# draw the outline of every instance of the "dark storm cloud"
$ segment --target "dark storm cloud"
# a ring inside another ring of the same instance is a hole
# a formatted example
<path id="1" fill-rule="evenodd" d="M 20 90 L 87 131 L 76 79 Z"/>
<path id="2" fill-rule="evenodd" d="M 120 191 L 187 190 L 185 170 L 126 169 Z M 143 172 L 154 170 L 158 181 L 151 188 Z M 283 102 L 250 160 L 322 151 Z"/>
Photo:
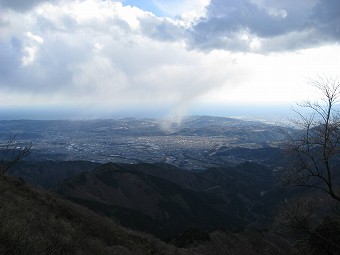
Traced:
<path id="1" fill-rule="evenodd" d="M 0 7 L 14 9 L 12 10 L 21 11 L 26 11 L 43 2 L 52 2 L 55 0 L 0 0 Z"/>
<path id="2" fill-rule="evenodd" d="M 313 11 L 312 19 L 315 20 L 315 28 L 322 34 L 339 43 L 340 39 L 340 1 L 338 0 L 327 0 L 325 1 L 320 1 L 319 3 Z"/>
<path id="3" fill-rule="evenodd" d="M 191 33 L 190 46 L 194 48 L 199 48 L 207 50 L 211 50 L 216 48 L 237 51 L 250 51 L 255 49 L 251 44 L 254 38 L 260 39 L 262 48 L 256 50 L 262 51 L 291 50 L 302 48 L 306 48 L 320 44 L 334 42 L 338 42 L 340 38 L 340 0 L 334 0 L 319 1 L 307 0 L 295 1 L 289 0 L 285 1 L 253 0 L 212 0 L 210 4 L 207 8 L 207 13 L 206 17 L 201 19 L 192 29 Z"/>

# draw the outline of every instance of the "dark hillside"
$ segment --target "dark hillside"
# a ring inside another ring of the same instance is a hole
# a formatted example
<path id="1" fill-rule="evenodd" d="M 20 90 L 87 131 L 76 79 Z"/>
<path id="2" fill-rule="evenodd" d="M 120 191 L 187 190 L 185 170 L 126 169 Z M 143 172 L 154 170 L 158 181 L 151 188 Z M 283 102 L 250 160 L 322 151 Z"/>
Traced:
<path id="1" fill-rule="evenodd" d="M 275 199 L 271 196 L 279 197 L 283 190 L 274 190 L 275 179 L 270 168 L 254 163 L 245 163 L 236 167 L 220 168 L 215 168 L 197 173 L 187 171 L 165 164 L 116 164 L 110 163 L 101 166 L 91 172 L 69 179 L 54 189 L 58 193 L 99 213 L 117 219 L 125 226 L 148 232 L 163 238 L 167 238 L 180 233 L 189 227 L 197 227 L 209 230 L 223 227 L 229 230 L 241 229 L 252 223 L 261 222 L 261 228 L 266 228 L 269 221 L 280 199 Z M 263 222 L 265 218 L 267 223 Z"/>
<path id="2" fill-rule="evenodd" d="M 175 247 L 165 244 L 153 237 L 127 230 L 122 227 L 110 219 L 102 217 L 83 207 L 60 199 L 51 194 L 31 188 L 21 181 L 4 176 L 0 177 L 0 254 L 103 254 L 175 254 Z"/>
<path id="3" fill-rule="evenodd" d="M 217 150 L 213 155 L 213 157 L 220 158 L 225 158 L 240 161 L 253 161 L 258 162 L 262 164 L 276 166 L 282 166 L 286 164 L 287 156 L 283 150 L 283 149 L 272 147 L 254 148 L 232 147 L 230 148 L 223 146 Z"/>
<path id="4" fill-rule="evenodd" d="M 111 219 L 99 215 L 83 207 L 61 199 L 52 194 L 31 187 L 20 180 L 5 176 L 0 176 L 0 254 L 32 255 L 43 254 L 53 254 L 57 255 L 74 254 L 84 255 L 88 254 L 119 255 L 168 255 L 172 254 L 181 255 L 191 254 L 204 255 L 229 254 L 241 255 L 245 254 L 264 255 L 270 254 L 285 255 L 293 254 L 291 246 L 288 242 L 276 235 L 270 233 L 250 232 L 233 233 L 221 231 L 216 231 L 209 233 L 193 229 L 184 233 L 173 240 L 173 243 L 181 248 L 163 242 L 149 235 L 126 229 Z M 132 219 L 134 215 L 126 215 Z M 173 186 L 166 187 L 171 190 Z"/>
<path id="5" fill-rule="evenodd" d="M 92 170 L 100 165 L 100 164 L 87 161 L 41 161 L 37 162 L 23 161 L 14 166 L 14 168 L 10 169 L 9 174 L 23 178 L 27 182 L 48 189 L 60 183 L 64 180 L 79 174 L 83 172 L 87 172 Z"/>
<path id="6" fill-rule="evenodd" d="M 168 238 L 179 233 L 192 226 L 199 226 L 205 229 L 216 228 L 222 226 L 231 228 L 232 221 L 226 218 L 221 212 L 214 210 L 210 204 L 210 197 L 206 193 L 185 189 L 178 185 L 165 179 L 150 175 L 140 172 L 123 169 L 116 165 L 110 164 L 103 166 L 88 174 L 83 174 L 68 181 L 56 188 L 56 191 L 66 197 L 91 209 L 110 217 L 116 218 L 125 226 L 152 233 L 163 238 Z"/>
<path id="7" fill-rule="evenodd" d="M 227 232 L 220 230 L 209 233 L 203 230 L 191 228 L 179 235 L 169 245 L 149 235 L 126 229 L 113 220 L 99 215 L 81 206 L 57 197 L 53 193 L 48 193 L 25 184 L 22 180 L 7 176 L 0 176 L 0 254 L 24 255 L 29 254 L 53 254 L 57 255 L 68 254 L 100 254 L 107 255 L 116 254 L 123 255 L 132 254 L 141 255 L 145 254 L 162 255 L 172 254 L 181 255 L 191 254 L 204 255 L 229 254 L 242 255 L 265 255 L 270 254 L 284 255 L 294 254 L 291 244 L 279 236 L 269 232 Z M 154 190 L 165 191 L 164 197 L 169 199 L 165 204 L 165 209 L 171 211 L 166 205 L 175 206 L 176 211 L 180 204 L 184 205 L 180 198 L 177 194 L 183 195 L 183 199 L 194 198 L 188 205 L 197 210 L 201 210 L 203 216 L 207 212 L 194 206 L 196 202 L 202 203 L 191 191 L 187 191 L 175 184 L 141 173 L 133 176 L 138 186 L 138 176 L 147 183 L 154 186 Z M 139 219 L 135 218 L 137 212 L 126 209 L 120 211 L 127 221 L 138 223 Z M 98 176 L 98 180 L 111 185 L 117 185 L 109 178 L 111 173 L 103 170 Z M 101 202 L 93 202 L 96 208 L 107 210 L 111 206 Z M 150 223 L 150 217 L 146 218 L 140 212 L 140 219 Z M 83 173 L 79 180 L 81 184 L 89 174 Z M 116 171 L 125 175 L 125 171 L 117 169 Z M 171 202 L 171 197 L 178 199 Z M 174 187 L 180 191 L 173 191 Z M 111 207 L 113 212 L 117 208 Z M 96 174 L 94 170 L 91 174 Z M 160 189 L 160 185 L 165 187 Z"/>

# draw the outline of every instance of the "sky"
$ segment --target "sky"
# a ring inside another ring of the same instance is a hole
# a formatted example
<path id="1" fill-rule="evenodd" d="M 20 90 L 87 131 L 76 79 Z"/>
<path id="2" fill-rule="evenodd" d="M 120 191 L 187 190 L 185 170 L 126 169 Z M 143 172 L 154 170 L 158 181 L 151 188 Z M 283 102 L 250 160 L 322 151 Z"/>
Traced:
<path id="1" fill-rule="evenodd" d="M 95 109 L 105 109 L 110 112 L 134 112 L 151 111 L 171 115 L 183 115 L 194 112 L 198 114 L 231 106 L 249 107 L 260 106 L 270 108 L 280 105 L 287 106 L 308 98 L 314 98 L 318 96 L 308 84 L 308 80 L 320 76 L 340 77 L 340 0 L 334 0 L 133 0 L 0 0 L 0 113 L 10 108 L 45 109 L 56 107 L 78 107 L 89 113 Z"/>

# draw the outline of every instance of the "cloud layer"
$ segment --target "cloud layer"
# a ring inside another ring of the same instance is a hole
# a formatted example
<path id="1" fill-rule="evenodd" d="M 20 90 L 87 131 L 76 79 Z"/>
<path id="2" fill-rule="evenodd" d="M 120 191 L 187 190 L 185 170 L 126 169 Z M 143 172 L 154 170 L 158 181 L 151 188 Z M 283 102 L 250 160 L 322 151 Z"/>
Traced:
<path id="1" fill-rule="evenodd" d="M 0 0 L 0 99 L 2 104 L 53 103 L 87 103 L 115 105 L 169 104 L 176 105 L 179 110 L 184 108 L 193 101 L 223 88 L 228 91 L 243 81 L 249 68 L 238 54 L 258 53 L 264 54 L 311 48 L 329 44 L 337 44 L 340 38 L 340 0 L 319 1 L 315 0 L 288 1 L 272 0 L 226 0 L 174 1 L 171 8 L 168 1 L 158 0 L 153 3 L 165 13 L 168 9 L 169 16 L 160 17 L 148 10 L 147 5 L 143 10 L 132 5 L 126 5 L 124 1 L 82 0 L 69 1 L 65 0 L 25 0 Z"/>
<path id="2" fill-rule="evenodd" d="M 98 7 L 105 5 L 109 8 L 120 2 L 130 5 L 120 9 L 120 15 L 113 11 L 101 9 L 107 19 L 109 14 L 113 20 L 115 15 L 130 17 L 129 26 L 135 19 L 135 24 L 139 24 L 139 32 L 154 39 L 175 41 L 184 40 L 189 48 L 208 50 L 221 49 L 230 51 L 253 52 L 264 52 L 287 51 L 307 48 L 330 43 L 338 43 L 340 38 L 340 2 L 336 0 L 321 1 L 317 0 L 303 0 L 299 1 L 289 0 L 285 1 L 275 0 L 225 0 L 173 1 L 155 0 L 145 5 L 143 10 L 152 10 L 156 8 L 165 14 L 169 14 L 171 18 L 159 17 L 151 12 L 141 15 L 142 9 L 136 17 L 136 7 L 131 7 L 135 1 L 139 7 L 143 7 L 143 2 L 130 0 L 129 1 L 97 0 L 92 3 L 99 12 Z M 0 6 L 17 12 L 30 11 L 40 4 L 46 3 L 61 6 L 83 5 L 88 0 L 65 1 L 59 0 L 0 0 Z M 65 29 L 70 29 L 74 26 L 82 25 L 76 22 L 71 23 L 74 17 L 69 13 L 63 13 L 64 17 Z M 114 24 L 124 30 L 125 21 Z M 94 22 L 101 23 L 104 19 L 94 20 Z M 83 18 L 91 16 L 90 10 Z M 58 10 L 63 12 L 69 7 L 65 7 Z M 52 26 L 54 21 L 49 20 Z M 66 22 L 67 17 L 70 23 Z M 6 25 L 3 20 L 2 25 Z"/>
<path id="3" fill-rule="evenodd" d="M 313 0 L 305 0 L 297 1 L 289 0 L 285 1 L 273 0 L 245 0 L 241 1 L 227 0 L 212 0 L 207 9 L 207 15 L 194 25 L 192 29 L 190 45 L 194 48 L 198 48 L 206 50 L 221 49 L 233 51 L 254 52 L 264 52 L 287 51 L 308 48 L 330 43 L 337 43 L 340 39 L 340 1 L 334 0 L 321 1 Z"/>
<path id="4" fill-rule="evenodd" d="M 119 2 L 87 0 L 88 1 L 61 2 L 57 4 L 43 3 L 26 13 L 9 11 L 2 18 L 2 27 L 0 35 L 0 83 L 3 97 L 2 102 L 10 103 L 16 95 L 21 94 L 25 101 L 40 99 L 46 102 L 62 101 L 91 103 L 118 104 L 175 103 L 179 105 L 188 103 L 194 98 L 221 85 L 230 76 L 228 72 L 209 69 L 221 66 L 221 59 L 215 58 L 213 54 L 207 55 L 197 52 L 188 52 L 183 41 L 183 32 L 173 19 L 159 18 L 152 14 L 130 6 L 124 6 Z"/>

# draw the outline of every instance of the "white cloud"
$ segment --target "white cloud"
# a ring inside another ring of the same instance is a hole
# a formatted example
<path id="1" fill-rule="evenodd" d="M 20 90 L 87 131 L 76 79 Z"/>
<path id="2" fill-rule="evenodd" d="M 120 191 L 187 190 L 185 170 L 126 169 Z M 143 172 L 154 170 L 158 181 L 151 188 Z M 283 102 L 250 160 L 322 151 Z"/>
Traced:
<path id="1" fill-rule="evenodd" d="M 125 7 L 120 3 L 105 2 L 93 0 L 62 2 L 53 5 L 48 3 L 42 4 L 28 13 L 19 13 L 8 12 L 6 18 L 10 24 L 15 24 L 14 19 L 30 20 L 29 26 L 22 28 L 18 28 L 18 33 L 7 35 L 0 46 L 9 48 L 6 58 L 11 59 L 10 68 L 16 72 L 0 79 L 1 88 L 23 95 L 30 95 L 30 101 L 34 97 L 36 102 L 47 97 L 53 97 L 52 103 L 56 101 L 64 102 L 106 104 L 110 105 L 163 103 L 177 105 L 188 104 L 206 92 L 218 87 L 227 80 L 230 75 L 226 67 L 231 64 L 229 60 L 219 58 L 215 53 L 208 54 L 200 52 L 188 51 L 182 41 L 165 39 L 172 34 L 173 21 L 167 18 L 158 18 L 137 8 Z M 155 39 L 143 30 L 146 26 L 160 32 L 159 38 Z M 14 59 L 18 58 L 20 64 Z M 163 25 L 164 30 L 159 30 Z"/>
<path id="2" fill-rule="evenodd" d="M 31 32 L 27 32 L 27 34 L 26 34 L 29 39 L 31 39 L 39 44 L 43 44 L 44 41 L 43 38 L 37 35 L 35 35 Z"/>
<path id="3" fill-rule="evenodd" d="M 23 51 L 23 55 L 21 60 L 22 66 L 26 67 L 24 66 L 32 65 L 36 58 L 38 53 L 38 45 L 40 45 L 44 43 L 44 42 L 43 38 L 37 35 L 35 35 L 31 32 L 27 32 L 26 35 L 27 39 L 25 43 L 27 46 L 23 48 L 22 53 Z"/>
<path id="4" fill-rule="evenodd" d="M 36 47 L 26 47 L 23 49 L 24 55 L 22 57 L 22 64 L 23 66 L 27 66 L 33 63 L 36 57 L 37 49 Z"/>
<path id="5" fill-rule="evenodd" d="M 104 45 L 98 42 L 97 41 L 94 45 L 93 50 L 94 53 L 100 53 L 104 47 Z"/>
<path id="6" fill-rule="evenodd" d="M 205 12 L 205 7 L 209 4 L 210 0 L 175 0 L 171 1 L 161 0 L 154 0 L 154 2 L 159 8 L 165 12 L 169 13 L 173 17 L 179 17 L 186 13 L 196 13 L 196 16 L 203 16 Z"/>

